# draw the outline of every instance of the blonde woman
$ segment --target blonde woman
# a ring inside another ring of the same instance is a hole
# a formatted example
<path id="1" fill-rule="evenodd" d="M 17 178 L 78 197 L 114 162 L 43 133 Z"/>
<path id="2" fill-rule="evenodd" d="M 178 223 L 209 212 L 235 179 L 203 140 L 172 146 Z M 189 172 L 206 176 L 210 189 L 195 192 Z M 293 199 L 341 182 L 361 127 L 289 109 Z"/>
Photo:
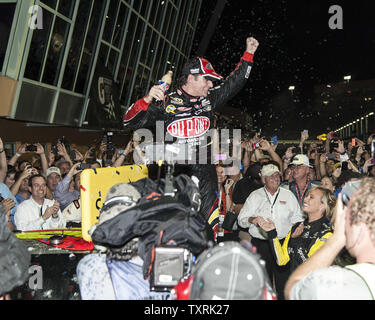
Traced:
<path id="1" fill-rule="evenodd" d="M 317 251 L 327 240 L 331 236 L 333 231 L 331 226 L 330 219 L 336 204 L 336 199 L 331 191 L 322 187 L 316 187 L 309 190 L 304 200 L 302 208 L 307 217 L 304 221 L 293 226 L 283 242 L 278 239 L 276 229 L 272 220 L 268 219 L 263 219 L 259 222 L 259 226 L 266 231 L 278 265 L 287 265 L 290 261 L 290 272 L 295 269 Z"/>

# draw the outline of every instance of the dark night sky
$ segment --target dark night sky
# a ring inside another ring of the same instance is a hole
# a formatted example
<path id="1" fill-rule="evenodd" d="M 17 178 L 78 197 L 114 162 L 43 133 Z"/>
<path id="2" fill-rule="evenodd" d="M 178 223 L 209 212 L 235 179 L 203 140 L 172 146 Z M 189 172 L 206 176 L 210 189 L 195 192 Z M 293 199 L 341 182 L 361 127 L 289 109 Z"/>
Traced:
<path id="1" fill-rule="evenodd" d="M 238 96 L 227 105 L 246 109 L 257 120 L 260 127 L 265 126 L 268 121 L 272 128 L 272 119 L 268 119 L 270 114 L 288 117 L 288 112 L 301 113 L 308 112 L 314 85 L 333 83 L 343 81 L 343 77 L 348 74 L 352 75 L 352 80 L 375 79 L 375 1 L 353 0 L 341 1 L 305 0 L 301 1 L 287 0 L 228 0 L 222 16 L 204 56 L 209 59 L 218 73 L 226 76 L 232 71 L 245 48 L 245 39 L 249 36 L 255 37 L 260 43 L 250 81 Z M 192 53 L 196 51 L 216 2 L 212 0 L 204 0 Z M 331 16 L 328 12 L 330 5 L 340 5 L 343 10 L 343 30 L 331 30 L 327 24 Z M 288 89 L 291 84 L 297 86 L 294 94 L 299 100 L 298 106 L 276 106 L 274 100 L 289 93 Z M 319 118 L 305 118 L 293 128 L 296 138 L 301 130 L 308 126 L 318 126 Z M 268 112 L 266 117 L 264 112 Z"/>

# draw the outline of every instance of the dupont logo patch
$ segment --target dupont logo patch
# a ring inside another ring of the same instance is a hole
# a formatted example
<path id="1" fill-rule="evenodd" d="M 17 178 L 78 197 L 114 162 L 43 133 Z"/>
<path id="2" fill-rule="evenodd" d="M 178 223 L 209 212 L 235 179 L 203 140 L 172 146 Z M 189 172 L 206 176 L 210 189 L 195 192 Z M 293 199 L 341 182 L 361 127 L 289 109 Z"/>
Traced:
<path id="1" fill-rule="evenodd" d="M 203 135 L 209 130 L 210 126 L 210 122 L 209 118 L 205 117 L 192 117 L 192 118 L 177 120 L 170 124 L 167 128 L 168 133 L 174 137 L 179 138 L 185 138 L 198 137 Z"/>

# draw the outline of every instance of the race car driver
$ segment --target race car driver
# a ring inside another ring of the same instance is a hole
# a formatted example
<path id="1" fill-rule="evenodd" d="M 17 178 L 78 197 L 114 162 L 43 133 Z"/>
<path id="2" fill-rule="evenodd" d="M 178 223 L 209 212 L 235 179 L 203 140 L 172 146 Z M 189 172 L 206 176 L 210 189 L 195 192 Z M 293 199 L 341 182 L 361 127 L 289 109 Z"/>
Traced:
<path id="1" fill-rule="evenodd" d="M 127 111 L 124 118 L 124 126 L 135 130 L 155 126 L 157 121 L 162 121 L 166 141 L 177 140 L 178 144 L 186 144 L 189 149 L 189 155 L 196 159 L 202 154 L 201 149 L 205 150 L 207 158 L 207 149 L 202 148 L 207 146 L 207 137 L 214 123 L 214 114 L 216 109 L 222 106 L 237 94 L 244 86 L 249 78 L 253 63 L 253 58 L 259 44 L 252 36 L 246 39 L 246 50 L 234 71 L 224 81 L 222 76 L 215 72 L 210 62 L 201 57 L 193 57 L 185 63 L 180 76 L 177 81 L 178 89 L 174 92 L 166 94 L 162 85 L 154 85 L 145 97 L 135 102 Z M 210 226 L 209 231 L 216 240 L 219 219 L 217 190 L 217 178 L 214 163 L 200 158 L 197 164 L 190 164 L 176 166 L 175 174 L 183 173 L 196 176 L 199 180 L 199 187 L 201 194 L 202 204 L 200 210 L 202 224 Z M 221 81 L 220 85 L 214 88 L 213 81 Z M 154 103 L 160 100 L 164 103 Z"/>

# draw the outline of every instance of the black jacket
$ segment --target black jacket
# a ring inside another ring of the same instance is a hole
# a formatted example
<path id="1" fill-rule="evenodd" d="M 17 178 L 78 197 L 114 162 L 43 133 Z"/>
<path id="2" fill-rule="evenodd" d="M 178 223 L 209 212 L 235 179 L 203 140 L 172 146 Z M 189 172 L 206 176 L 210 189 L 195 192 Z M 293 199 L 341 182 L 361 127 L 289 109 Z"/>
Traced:
<path id="1" fill-rule="evenodd" d="M 167 95 L 161 107 L 156 103 L 147 104 L 143 98 L 135 102 L 128 110 L 124 119 L 124 126 L 128 128 L 134 129 L 154 127 L 157 121 L 164 121 L 164 135 L 168 134 L 172 137 L 187 143 L 192 146 L 200 146 L 202 143 L 202 137 L 208 133 L 209 129 L 213 128 L 214 113 L 216 109 L 224 105 L 229 100 L 235 96 L 244 86 L 249 78 L 253 63 L 253 55 L 245 52 L 236 68 L 222 84 L 210 90 L 207 97 L 194 97 L 184 92 L 181 88 Z"/>

